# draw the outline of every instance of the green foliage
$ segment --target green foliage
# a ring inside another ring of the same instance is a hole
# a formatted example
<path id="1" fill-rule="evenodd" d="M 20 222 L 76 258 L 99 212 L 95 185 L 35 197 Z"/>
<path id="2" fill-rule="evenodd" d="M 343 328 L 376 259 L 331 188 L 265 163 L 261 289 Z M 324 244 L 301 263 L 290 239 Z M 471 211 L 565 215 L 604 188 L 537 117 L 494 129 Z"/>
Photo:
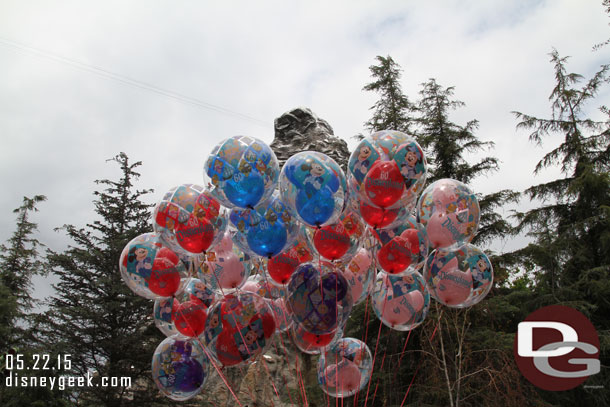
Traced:
<path id="1" fill-rule="evenodd" d="M 144 204 L 140 199 L 152 190 L 135 190 L 133 183 L 140 176 L 135 170 L 141 163 L 130 163 L 126 155 L 122 153 L 110 160 L 121 167 L 122 177 L 117 181 L 106 180 L 95 181 L 105 189 L 95 192 L 95 208 L 98 218 L 84 228 L 66 225 L 61 228 L 75 243 L 63 252 L 48 251 L 48 260 L 53 272 L 61 280 L 54 287 L 57 293 L 50 301 L 50 310 L 46 313 L 43 325 L 44 338 L 50 347 L 59 353 L 72 355 L 73 360 L 71 373 L 77 375 L 93 372 L 97 376 L 132 377 L 132 388 L 110 387 L 85 387 L 72 395 L 82 405 L 128 406 L 150 405 L 159 398 L 150 377 L 150 363 L 154 350 L 162 338 L 152 321 L 151 312 L 153 303 L 132 293 L 122 280 L 119 269 L 119 259 L 124 246 L 137 235 L 150 231 L 149 220 L 150 205 Z"/>
<path id="2" fill-rule="evenodd" d="M 415 111 L 415 107 L 403 93 L 400 85 L 401 69 L 390 56 L 385 57 L 377 56 L 378 65 L 373 65 L 369 67 L 374 81 L 364 86 L 363 90 L 368 91 L 372 91 L 380 94 L 380 99 L 369 109 L 373 110 L 373 117 L 365 123 L 365 128 L 371 133 L 382 130 L 396 130 L 411 134 L 411 127 L 415 120 L 412 115 Z M 355 137 L 361 139 L 361 134 Z"/>
<path id="3" fill-rule="evenodd" d="M 542 202 L 538 207 L 523 213 L 516 213 L 519 230 L 527 233 L 533 240 L 530 245 L 512 254 L 517 262 L 536 276 L 531 286 L 536 295 L 529 303 L 537 307 L 552 304 L 568 305 L 580 310 L 592 321 L 600 336 L 600 363 L 608 367 L 609 357 L 610 332 L 606 329 L 610 324 L 610 303 L 607 298 L 610 293 L 610 221 L 608 209 L 610 205 L 610 120 L 596 121 L 586 116 L 586 104 L 594 99 L 600 88 L 610 80 L 610 65 L 604 65 L 588 80 L 576 73 L 568 73 L 566 69 L 568 57 L 561 57 L 554 49 L 550 55 L 554 70 L 556 83 L 549 98 L 552 113 L 550 118 L 540 118 L 517 112 L 513 112 L 519 121 L 517 128 L 530 130 L 530 140 L 540 146 L 549 135 L 560 135 L 563 141 L 538 162 L 535 173 L 552 166 L 559 166 L 563 178 L 530 187 L 525 192 L 530 199 Z M 552 403 L 585 403 L 589 405 L 606 405 L 609 397 L 603 392 L 591 392 L 580 386 L 560 396 L 551 392 L 539 392 L 543 398 Z M 610 381 L 602 366 L 602 372 L 591 378 L 591 384 L 610 386 Z M 602 105 L 599 110 L 608 118 L 608 109 Z"/>

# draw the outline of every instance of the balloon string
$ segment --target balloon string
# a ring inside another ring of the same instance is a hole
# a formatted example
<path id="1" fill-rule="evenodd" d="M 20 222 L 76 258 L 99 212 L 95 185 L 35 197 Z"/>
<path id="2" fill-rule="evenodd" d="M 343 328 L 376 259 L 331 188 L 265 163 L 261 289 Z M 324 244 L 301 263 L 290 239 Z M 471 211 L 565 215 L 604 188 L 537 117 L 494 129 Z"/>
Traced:
<path id="1" fill-rule="evenodd" d="M 366 295 L 365 310 L 365 331 L 363 339 L 363 344 L 366 345 L 367 338 L 368 336 L 369 314 L 369 301 L 370 295 Z M 357 392 L 354 398 L 354 402 L 353 406 L 356 407 L 359 398 L 360 392 Z"/>
<path id="2" fill-rule="evenodd" d="M 381 329 L 383 325 L 380 320 L 379 325 L 378 335 L 377 337 L 374 355 L 373 358 L 372 367 L 372 371 L 374 370 L 378 348 L 381 331 Z M 367 388 L 365 403 L 364 407 L 366 407 L 368 402 L 369 393 L 371 382 L 371 380 L 369 380 Z M 387 296 L 385 296 L 384 300 L 384 304 L 382 308 L 385 312 L 385 308 L 387 300 Z"/>
<path id="3" fill-rule="evenodd" d="M 297 373 L 298 379 L 299 390 L 300 390 L 302 398 L 304 401 L 306 407 L 308 404 L 307 397 L 303 379 L 301 371 L 299 368 L 298 361 L 298 355 L 296 355 L 295 358 L 295 365 Z"/>
<path id="4" fill-rule="evenodd" d="M 272 375 L 271 375 L 269 370 L 264 356 L 261 356 L 261 359 L 263 363 L 263 365 L 266 371 L 276 395 L 278 399 L 279 401 L 280 399 L 280 397 L 277 389 L 274 382 Z M 271 401 L 272 407 L 274 404 L 272 398 L 270 401 Z"/>
<path id="5" fill-rule="evenodd" d="M 275 333 L 280 339 L 280 341 L 284 355 L 286 356 L 286 360 L 289 360 L 289 356 L 285 346 L 284 345 L 282 336 L 284 335 L 280 332 Z M 282 374 L 284 388 L 285 388 L 290 400 L 291 405 L 295 405 L 292 398 L 290 390 L 288 389 L 286 376 Z M 277 341 L 274 341 L 273 343 L 277 353 L 280 354 L 279 349 L 278 351 Z"/>
<path id="6" fill-rule="evenodd" d="M 420 359 L 411 381 L 407 390 L 400 406 L 401 407 L 403 407 L 413 383 L 421 365 L 421 359 Z M 437 331 L 440 325 L 440 323 L 444 310 L 445 309 L 442 309 L 439 315 L 438 321 L 436 326 L 429 340 L 430 344 L 434 338 Z"/>
<path id="7" fill-rule="evenodd" d="M 381 365 L 379 369 L 381 371 L 383 371 L 384 364 L 386 357 L 390 339 L 391 335 L 388 334 L 387 337 L 386 344 L 384 352 L 382 359 Z M 378 378 L 376 384 L 374 392 L 372 401 L 372 405 L 374 405 L 375 400 L 379 384 L 379 382 L 381 378 Z"/>
<path id="8" fill-rule="evenodd" d="M 216 371 L 219 375 L 224 383 L 227 387 L 239 406 L 243 407 L 235 393 L 223 374 L 214 361 L 214 360 L 208 352 L 199 337 L 194 338 L 199 344 Z M 182 316 L 192 332 L 195 332 L 192 326 L 189 322 L 188 319 L 184 318 L 184 314 L 180 310 L 181 316 Z"/>

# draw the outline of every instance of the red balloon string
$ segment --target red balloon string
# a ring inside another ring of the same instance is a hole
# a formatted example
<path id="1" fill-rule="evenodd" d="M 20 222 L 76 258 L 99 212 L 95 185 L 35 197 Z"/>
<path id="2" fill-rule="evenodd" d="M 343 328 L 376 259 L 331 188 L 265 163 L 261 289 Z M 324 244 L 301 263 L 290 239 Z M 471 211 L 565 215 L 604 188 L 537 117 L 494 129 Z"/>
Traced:
<path id="1" fill-rule="evenodd" d="M 421 359 L 417 366 L 411 381 L 400 406 L 401 407 L 403 407 L 413 383 L 421 365 Z M 437 324 L 429 340 L 430 344 L 432 342 L 439 327 L 440 323 L 443 313 L 444 309 L 441 309 L 438 320 Z"/>
<path id="2" fill-rule="evenodd" d="M 379 369 L 381 371 L 383 371 L 384 363 L 386 358 L 390 337 L 389 333 L 387 336 L 386 344 L 384 352 L 382 359 L 381 365 Z M 379 386 L 379 382 L 381 378 L 378 378 L 376 384 L 375 389 L 373 394 L 372 405 L 374 405 L 378 387 Z"/>
<path id="3" fill-rule="evenodd" d="M 376 359 L 378 348 L 381 331 L 381 329 L 383 325 L 380 320 L 379 325 L 379 327 L 378 334 L 375 347 L 375 350 L 372 363 L 372 371 L 374 370 Z M 371 380 L 369 380 L 367 388 L 367 390 L 365 402 L 365 407 L 366 407 L 368 402 L 369 392 L 371 384 Z M 383 309 L 385 309 L 386 304 L 387 300 L 387 295 L 384 299 L 384 304 L 382 308 Z"/>
<path id="4" fill-rule="evenodd" d="M 231 386 L 228 382 L 226 378 L 216 364 L 211 356 L 208 352 L 206 348 L 198 337 L 194 339 L 199 343 L 199 344 L 216 371 L 219 375 L 224 383 L 227 387 L 239 406 L 243 407 Z M 191 330 L 194 329 L 189 323 L 187 318 L 185 320 Z"/>

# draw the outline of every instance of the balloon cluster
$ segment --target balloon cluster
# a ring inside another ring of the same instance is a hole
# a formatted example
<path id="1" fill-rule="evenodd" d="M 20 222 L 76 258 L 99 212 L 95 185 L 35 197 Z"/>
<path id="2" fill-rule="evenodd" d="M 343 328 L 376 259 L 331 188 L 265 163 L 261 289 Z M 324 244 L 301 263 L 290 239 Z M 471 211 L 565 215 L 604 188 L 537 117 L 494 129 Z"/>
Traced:
<path id="1" fill-rule="evenodd" d="M 353 307 L 370 297 L 375 315 L 388 327 L 404 332 L 415 328 L 426 319 L 431 297 L 448 307 L 469 307 L 481 301 L 492 287 L 493 273 L 490 261 L 482 251 L 469 243 L 476 233 L 479 220 L 479 202 L 470 188 L 454 179 L 442 179 L 425 188 L 427 165 L 423 150 L 412 137 L 397 131 L 380 131 L 361 141 L 349 159 L 347 175 L 329 156 L 306 150 L 289 158 L 281 170 L 274 152 L 261 140 L 240 136 L 226 139 L 214 148 L 204 163 L 204 185 L 186 184 L 170 189 L 156 205 L 153 214 L 153 233 L 141 234 L 126 245 L 120 259 L 121 274 L 129 288 L 137 294 L 154 301 L 154 323 L 167 336 L 154 353 L 152 365 L 153 379 L 163 394 L 174 400 L 186 400 L 201 391 L 211 371 L 210 366 L 219 367 L 252 363 L 269 348 L 275 335 L 286 333 L 303 353 L 319 354 L 318 381 L 324 392 L 335 397 L 350 397 L 364 387 L 371 376 L 373 363 L 367 344 L 355 338 L 343 338 L 343 330 Z"/>

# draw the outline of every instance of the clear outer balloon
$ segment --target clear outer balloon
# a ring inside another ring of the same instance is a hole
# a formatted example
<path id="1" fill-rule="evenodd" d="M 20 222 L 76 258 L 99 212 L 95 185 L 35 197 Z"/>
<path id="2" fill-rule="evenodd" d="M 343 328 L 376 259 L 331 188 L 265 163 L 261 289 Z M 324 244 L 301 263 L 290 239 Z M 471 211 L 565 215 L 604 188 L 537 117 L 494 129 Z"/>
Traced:
<path id="1" fill-rule="evenodd" d="M 294 322 L 301 325 L 308 332 L 319 335 L 327 334 L 334 331 L 345 323 L 351 311 L 353 302 L 350 285 L 342 274 L 334 269 L 331 263 L 321 262 L 318 266 L 308 263 L 299 266 L 292 275 L 288 285 L 288 296 L 287 301 L 288 309 L 292 314 Z"/>
<path id="2" fill-rule="evenodd" d="M 200 335 L 203 329 L 207 315 L 207 309 L 217 298 L 216 293 L 197 278 L 184 278 L 181 284 L 184 288 L 173 297 L 161 298 L 155 301 L 153 313 L 155 324 L 167 337 L 176 335 L 181 338 L 196 337 Z"/>
<path id="3" fill-rule="evenodd" d="M 291 336 L 296 347 L 302 352 L 311 355 L 316 355 L 321 353 L 321 351 L 327 348 L 343 337 L 343 329 L 339 328 L 335 331 L 328 334 L 320 335 L 312 334 L 299 325 L 293 324 L 290 330 Z"/>
<path id="4" fill-rule="evenodd" d="M 479 204 L 476 196 L 470 188 L 461 182 L 451 179 L 442 179 L 433 183 L 426 188 L 420 197 L 417 206 L 417 214 L 418 220 L 424 227 L 428 236 L 431 248 L 456 248 L 470 242 L 475 235 L 479 225 L 480 211 Z"/>
<path id="5" fill-rule="evenodd" d="M 352 187 L 361 199 L 380 208 L 387 208 L 394 207 L 398 204 L 405 206 L 413 205 L 426 182 L 427 164 L 423 151 L 417 142 L 410 136 L 402 132 L 391 130 L 386 130 L 377 132 L 361 141 L 350 157 L 348 165 L 349 173 L 352 179 Z"/>
<path id="6" fill-rule="evenodd" d="M 212 251 L 208 251 L 205 257 L 197 262 L 196 268 L 199 279 L 205 283 L 211 289 L 222 295 L 228 294 L 234 291 L 243 285 L 252 271 L 252 264 L 250 256 L 246 254 L 236 245 L 232 243 L 230 235 L 227 233 L 219 246 L 224 249 L 229 246 L 230 250 L 217 251 L 216 249 Z"/>
<path id="7" fill-rule="evenodd" d="M 349 208 L 357 213 L 362 218 L 363 222 L 374 229 L 391 229 L 401 225 L 410 214 L 410 211 L 416 206 L 416 198 L 406 204 L 400 201 L 392 207 L 382 208 L 361 198 L 355 188 L 355 181 L 353 175 L 348 175 L 348 189 L 350 192 L 350 197 Z"/>
<path id="8" fill-rule="evenodd" d="M 306 263 L 312 261 L 315 250 L 312 245 L 306 234 L 305 226 L 301 225 L 298 230 L 292 242 L 280 253 L 270 258 L 262 258 L 263 267 L 272 282 L 276 284 L 283 285 L 287 284 L 292 274 L 300 264 Z"/>
<path id="9" fill-rule="evenodd" d="M 219 242 L 223 235 L 227 225 L 227 217 L 226 210 L 220 206 L 220 202 L 201 186 L 192 184 L 186 184 L 173 188 L 164 195 L 161 201 L 157 203 L 153 213 L 153 225 L 154 231 L 160 233 L 169 246 L 175 251 L 191 255 L 198 255 L 209 249 Z"/>
<path id="10" fill-rule="evenodd" d="M 396 228 L 379 231 L 373 231 L 374 235 L 378 237 L 379 242 L 383 243 L 376 253 L 378 263 L 385 273 L 395 274 L 407 273 L 421 269 L 428 255 L 428 240 L 425 231 L 420 224 L 406 223 Z"/>
<path id="11" fill-rule="evenodd" d="M 190 399 L 199 393 L 208 379 L 210 362 L 199 343 L 192 339 L 181 339 L 174 337 L 169 337 L 160 343 L 154 353 L 152 360 L 152 377 L 159 390 L 167 397 L 176 401 L 182 401 Z"/>
<path id="12" fill-rule="evenodd" d="M 275 194 L 270 200 L 264 202 L 252 209 L 232 209 L 230 215 L 230 223 L 235 230 L 232 235 L 234 243 L 248 254 L 269 257 L 275 256 L 291 244 L 298 232 L 299 227 L 296 221 L 289 213 L 285 205 Z"/>
<path id="13" fill-rule="evenodd" d="M 208 157 L 204 166 L 204 179 L 212 194 L 226 207 L 251 208 L 268 199 L 276 188 L 279 174 L 279 167 L 276 156 L 269 146 L 262 141 L 255 138 L 240 136 L 234 136 L 223 141 L 215 147 Z"/>
<path id="14" fill-rule="evenodd" d="M 287 298 L 287 291 L 285 287 L 272 284 L 267 277 L 261 274 L 251 275 L 242 287 L 242 290 L 257 294 L 265 299 L 273 312 L 276 323 L 277 331 L 281 333 L 286 331 L 292 324 L 292 319 L 288 313 L 285 301 L 286 296 Z"/>
<path id="15" fill-rule="evenodd" d="M 427 315 L 430 303 L 430 295 L 423 278 L 419 272 L 414 271 L 408 274 L 397 276 L 379 273 L 375 282 L 375 286 L 371 295 L 373 306 L 373 310 L 382 323 L 395 330 L 402 331 L 407 331 L 413 329 L 421 324 Z"/>
<path id="16" fill-rule="evenodd" d="M 347 262 L 342 262 L 337 267 L 343 274 L 351 288 L 352 298 L 355 305 L 363 302 L 373 289 L 373 284 L 376 274 L 376 270 L 371 253 L 366 248 L 360 248 L 353 258 Z"/>
<path id="17" fill-rule="evenodd" d="M 444 305 L 455 308 L 465 308 L 480 302 L 487 294 L 491 288 L 493 281 L 493 269 L 490 261 L 482 250 L 470 244 L 466 244 L 455 250 L 437 249 L 429 255 L 424 268 L 424 277 L 430 293 L 434 299 Z"/>
<path id="18" fill-rule="evenodd" d="M 322 390 L 329 395 L 334 397 L 341 398 L 352 396 L 364 388 L 370 379 L 373 368 L 373 363 L 371 353 L 367 345 L 363 342 L 357 339 L 351 338 L 341 338 L 324 352 L 319 359 L 317 372 L 318 382 Z"/>
<path id="19" fill-rule="evenodd" d="M 307 233 L 317 252 L 322 258 L 332 261 L 347 261 L 355 255 L 360 245 L 360 242 L 365 232 L 365 227 L 357 213 L 347 208 L 340 216 L 336 223 L 317 228 L 307 227 Z"/>
<path id="20" fill-rule="evenodd" d="M 180 288 L 181 279 L 187 275 L 186 268 L 175 252 L 166 245 L 158 233 L 146 233 L 136 237 L 127 244 L 122 252 L 119 263 L 122 278 L 130 289 L 136 294 L 149 299 L 173 296 Z"/>
<path id="21" fill-rule="evenodd" d="M 178 309 L 179 303 L 174 297 L 169 297 L 167 298 L 160 298 L 155 300 L 153 311 L 153 316 L 155 324 L 160 331 L 166 336 L 168 337 L 176 335 L 180 335 L 175 326 L 173 318 L 174 312 Z"/>
<path id="22" fill-rule="evenodd" d="M 319 227 L 335 223 L 345 206 L 347 187 L 345 176 L 342 170 L 334 160 L 321 153 L 310 151 L 298 153 L 287 160 L 281 171 L 279 185 L 281 199 L 298 219 L 309 226 Z"/>
<path id="23" fill-rule="evenodd" d="M 251 363 L 260 355 L 264 353 L 270 344 L 274 333 L 276 329 L 276 325 L 272 310 L 264 299 L 256 294 L 248 292 L 242 292 L 225 296 L 211 306 L 209 311 L 203 335 L 200 337 L 213 358 L 224 366 L 232 366 L 244 363 Z"/>

